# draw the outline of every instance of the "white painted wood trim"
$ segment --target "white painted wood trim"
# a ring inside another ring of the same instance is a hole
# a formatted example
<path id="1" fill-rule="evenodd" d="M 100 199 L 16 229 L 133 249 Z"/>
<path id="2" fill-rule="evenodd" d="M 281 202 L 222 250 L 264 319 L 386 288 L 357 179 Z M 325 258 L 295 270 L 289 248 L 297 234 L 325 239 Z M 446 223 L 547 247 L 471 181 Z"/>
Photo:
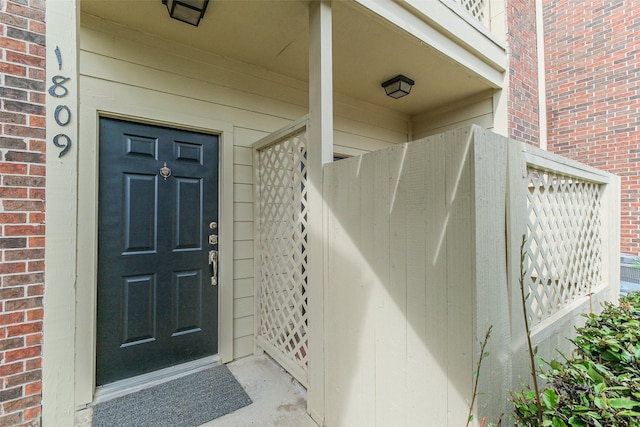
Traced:
<path id="1" fill-rule="evenodd" d="M 591 294 L 579 298 L 567 305 L 557 312 L 547 317 L 531 328 L 531 338 L 539 342 L 552 336 L 558 330 L 552 326 L 564 319 L 575 319 L 586 312 L 590 312 L 592 308 L 597 309 L 599 307 L 594 307 L 590 300 L 595 300 L 594 296 L 609 291 L 608 285 L 602 284 L 591 290 Z"/>
<path id="2" fill-rule="evenodd" d="M 526 145 L 523 150 L 524 161 L 528 164 L 532 165 L 540 169 L 556 172 L 567 176 L 571 176 L 598 183 L 607 184 L 611 181 L 611 174 L 591 167 L 587 165 L 576 162 L 535 147 Z"/>
<path id="3" fill-rule="evenodd" d="M 307 147 L 307 171 L 309 216 L 308 221 L 309 244 L 308 249 L 308 324 L 309 338 L 308 373 L 309 385 L 307 399 L 307 410 L 313 419 L 320 425 L 324 425 L 325 409 L 325 356 L 324 352 L 325 304 L 325 244 L 323 184 L 323 165 L 333 161 L 333 133 L 334 129 L 333 90 L 332 10 L 330 0 L 316 0 L 309 3 L 309 117 Z"/>
<path id="4" fill-rule="evenodd" d="M 260 194 L 259 184 L 260 180 L 259 159 L 260 154 L 254 143 L 253 152 L 253 194 L 254 216 L 253 226 L 254 262 L 254 329 L 253 352 L 255 356 L 261 354 L 265 351 L 258 344 L 257 338 L 259 335 L 261 324 L 261 279 L 261 254 L 259 217 L 261 219 Z"/>
<path id="5" fill-rule="evenodd" d="M 547 150 L 548 140 L 547 106 L 546 85 L 545 45 L 544 34 L 544 21 L 543 0 L 535 0 L 536 32 L 536 46 L 537 64 L 538 86 L 538 113 L 539 145 L 542 150 Z"/>
<path id="6" fill-rule="evenodd" d="M 509 302 L 511 309 L 510 315 L 511 333 L 511 349 L 513 370 L 510 388 L 517 389 L 521 386 L 519 377 L 530 378 L 527 370 L 518 370 L 518 367 L 527 366 L 526 337 L 519 281 L 520 273 L 520 248 L 522 241 L 522 236 L 527 233 L 526 210 L 527 202 L 525 194 L 521 190 L 522 182 L 526 175 L 526 165 L 523 156 L 524 143 L 510 140 L 507 147 L 507 167 L 508 173 L 506 218 L 507 216 L 507 265 Z"/>
<path id="7" fill-rule="evenodd" d="M 473 306 L 475 313 L 474 366 L 478 363 L 480 352 L 480 344 L 491 326 L 490 357 L 483 359 L 482 372 L 479 378 L 479 391 L 475 419 L 482 419 L 482 408 L 491 408 L 492 413 L 506 413 L 508 409 L 510 382 L 512 368 L 510 342 L 511 334 L 509 318 L 510 309 L 509 302 L 507 260 L 508 256 L 506 250 L 508 237 L 505 231 L 507 224 L 506 214 L 508 177 L 509 172 L 507 159 L 509 141 L 505 138 L 490 132 L 475 125 L 471 128 L 474 151 L 473 156 L 475 193 L 474 202 L 475 226 L 475 249 L 472 253 L 475 270 L 475 299 Z"/>
<path id="8" fill-rule="evenodd" d="M 223 363 L 231 362 L 235 356 L 233 350 L 234 328 L 234 249 L 234 239 L 233 235 L 234 225 L 234 210 L 233 195 L 234 177 L 233 173 L 234 165 L 234 134 L 232 126 L 226 125 L 226 131 L 219 129 L 219 198 L 218 202 L 219 210 L 219 282 L 219 292 L 218 313 L 219 317 L 218 328 L 219 333 L 218 342 L 218 353 Z"/>
<path id="9" fill-rule="evenodd" d="M 620 184 L 621 180 L 619 176 L 612 175 L 609 184 L 605 186 L 602 194 L 601 205 L 601 225 L 603 266 L 602 277 L 603 281 L 609 286 L 610 294 L 607 296 L 610 301 L 617 301 L 620 291 L 620 207 L 621 189 Z"/>
<path id="10" fill-rule="evenodd" d="M 292 135 L 296 134 L 299 130 L 308 127 L 308 115 L 305 116 L 278 130 L 255 142 L 251 147 L 256 151 L 261 150 L 279 141 L 287 138 Z M 255 161 L 253 165 L 256 165 Z"/>
<path id="11" fill-rule="evenodd" d="M 295 378 L 302 385 L 306 388 L 309 386 L 307 378 L 307 373 L 301 368 L 292 363 L 284 357 L 282 351 L 274 346 L 268 341 L 261 336 L 257 336 L 256 341 L 261 348 L 271 357 L 275 360 L 282 366 L 287 366 L 285 370 Z"/>
<path id="12" fill-rule="evenodd" d="M 46 66 L 47 88 L 55 75 L 63 75 L 71 78 L 64 86 L 70 91 L 64 98 L 55 98 L 47 94 L 46 107 L 47 148 L 46 153 L 46 196 L 45 269 L 43 357 L 43 368 L 42 423 L 47 425 L 72 426 L 74 421 L 74 387 L 76 376 L 76 333 L 77 246 L 78 184 L 78 154 L 80 145 L 78 136 L 79 80 L 78 66 L 79 0 L 63 0 L 54 2 L 46 2 L 47 39 L 46 52 Z M 73 146 L 64 157 L 57 157 L 60 151 L 51 141 L 55 131 L 68 135 Z M 54 121 L 54 112 L 57 105 L 66 105 L 70 112 L 70 124 L 63 128 Z M 63 64 L 59 67 L 55 52 L 56 46 L 60 51 Z"/>

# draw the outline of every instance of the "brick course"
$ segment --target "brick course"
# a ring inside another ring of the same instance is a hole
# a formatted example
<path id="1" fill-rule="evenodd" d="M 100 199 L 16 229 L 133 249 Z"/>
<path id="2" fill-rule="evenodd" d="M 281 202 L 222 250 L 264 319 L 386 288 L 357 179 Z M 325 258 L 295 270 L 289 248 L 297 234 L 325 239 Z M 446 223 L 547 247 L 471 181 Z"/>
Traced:
<path id="1" fill-rule="evenodd" d="M 6 0 L 0 4 L 0 257 L 0 426 L 37 426 L 41 425 L 42 355 L 41 351 L 44 280 L 44 249 L 45 121 L 45 6 L 43 0 Z"/>
<path id="2" fill-rule="evenodd" d="M 617 0 L 602 1 L 564 0 L 545 1 L 545 59 L 547 66 L 546 83 L 547 87 L 548 143 L 549 150 L 584 163 L 609 171 L 621 177 L 621 251 L 640 255 L 640 23 L 640 2 Z"/>

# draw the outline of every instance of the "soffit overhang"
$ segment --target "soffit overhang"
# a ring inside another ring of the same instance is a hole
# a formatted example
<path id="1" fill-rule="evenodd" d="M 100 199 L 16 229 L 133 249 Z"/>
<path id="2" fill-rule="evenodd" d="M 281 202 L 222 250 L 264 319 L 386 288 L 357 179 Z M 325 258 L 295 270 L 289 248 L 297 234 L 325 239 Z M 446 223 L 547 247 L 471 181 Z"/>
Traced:
<path id="1" fill-rule="evenodd" d="M 427 9 L 418 10 L 410 1 L 341 0 L 332 3 L 334 90 L 337 94 L 412 116 L 477 97 L 500 88 L 506 60 L 503 47 L 483 36 L 483 43 L 473 43 L 474 37 L 481 33 L 463 20 L 458 21 L 466 29 L 455 36 L 432 23 Z M 199 26 L 195 27 L 170 19 L 161 0 L 136 0 L 124 2 L 116 0 L 81 0 L 82 13 L 145 33 L 162 40 L 233 60 L 304 82 L 308 81 L 308 0 L 273 1 L 269 0 L 211 0 L 206 13 Z M 396 100 L 386 97 L 380 83 L 398 74 L 406 75 L 417 81 L 409 96 Z"/>

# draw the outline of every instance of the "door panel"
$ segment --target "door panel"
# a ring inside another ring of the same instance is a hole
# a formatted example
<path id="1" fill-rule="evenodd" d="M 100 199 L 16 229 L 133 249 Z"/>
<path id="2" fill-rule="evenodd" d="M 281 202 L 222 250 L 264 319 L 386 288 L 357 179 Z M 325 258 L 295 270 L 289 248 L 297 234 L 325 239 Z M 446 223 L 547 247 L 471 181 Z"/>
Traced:
<path id="1" fill-rule="evenodd" d="M 176 195 L 175 206 L 176 214 L 175 219 L 176 223 L 174 229 L 175 234 L 174 239 L 176 250 L 201 249 L 201 245 L 203 234 L 201 213 L 202 197 L 202 183 L 200 179 L 180 178 L 176 178 Z"/>
<path id="2" fill-rule="evenodd" d="M 123 299 L 122 304 L 122 322 L 121 326 L 122 334 L 122 346 L 127 346 L 139 344 L 150 341 L 155 340 L 156 320 L 155 302 L 156 288 L 156 284 L 155 275 L 142 275 L 144 276 L 122 277 L 122 295 Z"/>
<path id="3" fill-rule="evenodd" d="M 202 321 L 201 317 L 202 297 L 201 291 L 203 287 L 201 271 L 194 270 L 192 271 L 178 272 L 174 274 L 174 290 L 176 297 L 173 309 L 174 315 L 174 329 L 173 334 L 181 334 L 201 331 Z"/>
<path id="4" fill-rule="evenodd" d="M 127 173 L 123 174 L 124 194 L 123 202 L 124 224 L 123 236 L 124 242 L 124 252 L 131 254 L 145 252 L 155 251 L 156 245 L 157 189 L 157 181 L 155 176 L 151 175 L 146 175 Z"/>
<path id="5" fill-rule="evenodd" d="M 218 322 L 218 302 L 217 287 L 211 286 L 208 251 L 217 248 L 208 244 L 208 223 L 218 220 L 218 140 L 216 136 L 104 118 L 100 120 L 100 157 L 98 247 L 97 356 L 96 381 L 100 385 L 192 360 L 217 353 Z M 159 172 L 165 163 L 172 173 L 165 180 Z"/>

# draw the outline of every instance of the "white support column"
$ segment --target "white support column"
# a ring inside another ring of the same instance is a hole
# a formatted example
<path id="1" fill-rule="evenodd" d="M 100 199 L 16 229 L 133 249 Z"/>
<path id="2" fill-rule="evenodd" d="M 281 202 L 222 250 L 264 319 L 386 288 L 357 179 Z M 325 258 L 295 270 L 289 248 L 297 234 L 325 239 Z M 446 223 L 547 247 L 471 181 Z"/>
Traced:
<path id="1" fill-rule="evenodd" d="M 324 296 L 325 258 L 323 200 L 322 195 L 323 165 L 332 161 L 333 149 L 332 21 L 330 0 L 314 0 L 309 5 L 309 120 L 307 153 L 309 212 L 308 304 L 309 310 L 309 364 L 308 368 L 309 382 L 307 409 L 311 416 L 319 425 L 323 425 L 324 415 Z"/>
<path id="2" fill-rule="evenodd" d="M 46 225 L 43 360 L 43 404 L 42 425 L 74 426 L 75 403 L 76 307 L 78 162 L 78 151 L 80 143 L 78 136 L 78 33 L 80 0 L 59 0 L 46 2 L 47 41 L 46 48 L 46 98 L 46 174 Z M 67 151 L 63 151 L 63 146 L 70 145 Z"/>

